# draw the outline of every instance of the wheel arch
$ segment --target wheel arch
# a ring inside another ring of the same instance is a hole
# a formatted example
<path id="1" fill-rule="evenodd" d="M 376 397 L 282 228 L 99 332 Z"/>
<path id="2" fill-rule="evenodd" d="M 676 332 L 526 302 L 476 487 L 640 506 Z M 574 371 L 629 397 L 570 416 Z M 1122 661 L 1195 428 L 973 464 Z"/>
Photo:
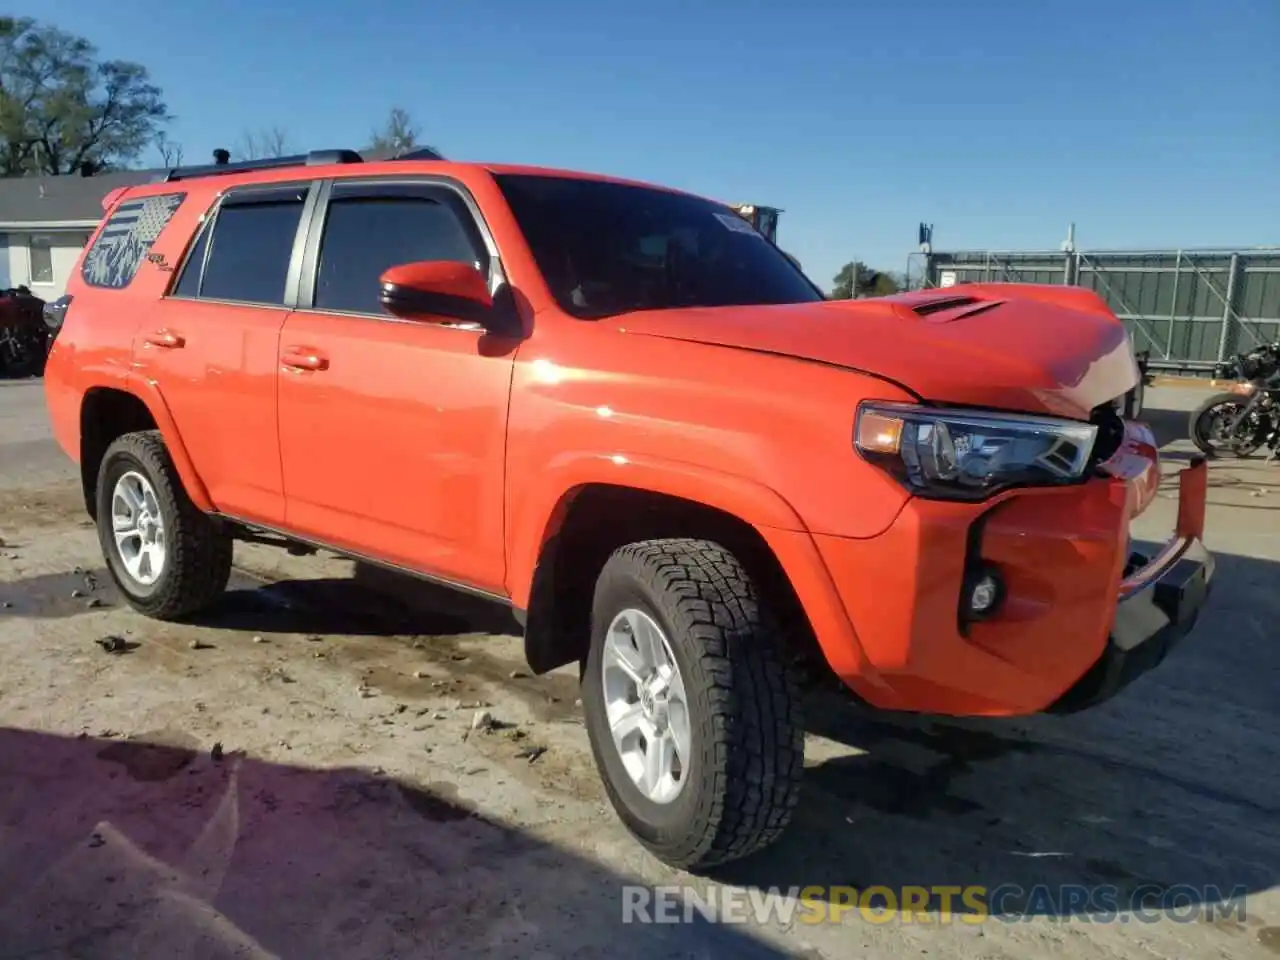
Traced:
<path id="1" fill-rule="evenodd" d="M 84 501 L 90 516 L 96 520 L 96 484 L 103 457 L 112 442 L 126 433 L 154 429 L 159 431 L 189 498 L 203 512 L 212 512 L 213 505 L 193 466 L 177 427 L 155 382 L 130 376 L 123 383 L 91 386 L 85 391 L 81 400 L 79 420 L 80 452 L 79 460 Z"/>
<path id="2" fill-rule="evenodd" d="M 538 675 L 584 658 L 589 641 L 591 598 L 597 576 L 610 555 L 620 546 L 641 540 L 677 537 L 706 540 L 720 544 L 736 556 L 795 641 L 795 654 L 805 659 L 818 651 L 813 629 L 784 568 L 757 525 L 736 512 L 713 504 L 715 497 L 690 498 L 663 490 L 594 480 L 580 483 L 565 491 L 548 513 L 529 580 L 515 605 L 524 612 L 526 657 L 531 669 Z"/>

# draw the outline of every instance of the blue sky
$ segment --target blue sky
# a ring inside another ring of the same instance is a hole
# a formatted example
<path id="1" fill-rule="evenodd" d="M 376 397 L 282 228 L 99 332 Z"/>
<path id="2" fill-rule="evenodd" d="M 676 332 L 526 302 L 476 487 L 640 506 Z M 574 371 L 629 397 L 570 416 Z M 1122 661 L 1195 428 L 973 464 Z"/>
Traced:
<path id="1" fill-rule="evenodd" d="M 1074 219 L 1081 247 L 1260 245 L 1280 242 L 1280 4 L 1273 0 L 1074 0 L 860 2 L 856 0 L 690 0 L 433 3 L 416 0 L 217 0 L 175 3 L 48 1 L 10 4 L 10 12 L 34 16 L 90 38 L 105 57 L 139 60 L 165 91 L 188 162 L 205 162 L 214 146 L 232 146 L 245 128 L 284 127 L 296 149 L 362 146 L 393 104 L 407 108 L 431 142 L 452 158 L 535 163 L 595 170 L 670 184 L 722 199 L 782 206 L 779 240 L 824 287 L 843 261 L 858 258 L 884 269 L 903 270 L 919 220 L 935 223 L 935 248 L 1054 248 Z"/>

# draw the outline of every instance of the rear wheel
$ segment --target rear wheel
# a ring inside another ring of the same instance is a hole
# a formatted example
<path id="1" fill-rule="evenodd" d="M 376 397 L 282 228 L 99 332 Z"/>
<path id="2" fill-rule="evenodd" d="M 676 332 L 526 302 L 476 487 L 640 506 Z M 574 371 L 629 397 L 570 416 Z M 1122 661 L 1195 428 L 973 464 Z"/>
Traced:
<path id="1" fill-rule="evenodd" d="M 742 857 L 772 843 L 787 826 L 798 799 L 803 766 L 803 738 L 797 687 L 783 656 L 782 639 L 761 605 L 749 576 L 733 556 L 714 543 L 690 538 L 638 542 L 618 549 L 606 563 L 597 582 L 592 615 L 592 638 L 583 678 L 583 700 L 590 743 L 612 804 L 630 832 L 658 858 L 678 868 L 701 869 Z"/>
<path id="2" fill-rule="evenodd" d="M 139 612 L 158 619 L 173 620 L 198 612 L 211 604 L 225 589 L 230 575 L 233 539 L 189 500 L 158 430 L 122 435 L 107 448 L 99 471 L 96 495 L 98 534 L 110 574 L 127 602 Z"/>
<path id="3" fill-rule="evenodd" d="M 1251 416 L 1232 432 L 1232 425 L 1244 410 L 1249 400 L 1237 394 L 1221 393 L 1206 399 L 1189 417 L 1189 436 L 1196 447 L 1208 456 L 1231 455 L 1242 458 L 1250 456 L 1262 444 L 1258 429 Z"/>

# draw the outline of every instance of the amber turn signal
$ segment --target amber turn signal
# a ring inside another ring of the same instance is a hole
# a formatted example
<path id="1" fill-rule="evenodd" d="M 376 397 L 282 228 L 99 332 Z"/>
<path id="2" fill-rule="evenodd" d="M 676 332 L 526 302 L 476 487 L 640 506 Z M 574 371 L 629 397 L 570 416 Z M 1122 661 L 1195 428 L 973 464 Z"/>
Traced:
<path id="1" fill-rule="evenodd" d="M 896 454 L 900 451 L 904 422 L 900 419 L 869 411 L 865 411 L 858 419 L 856 442 L 859 449 L 867 453 Z"/>

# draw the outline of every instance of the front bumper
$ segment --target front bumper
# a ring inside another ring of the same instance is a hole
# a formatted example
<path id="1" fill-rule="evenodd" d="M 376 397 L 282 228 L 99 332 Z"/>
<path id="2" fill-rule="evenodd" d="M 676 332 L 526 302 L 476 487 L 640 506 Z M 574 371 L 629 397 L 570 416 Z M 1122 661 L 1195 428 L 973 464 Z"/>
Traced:
<path id="1" fill-rule="evenodd" d="M 1080 486 L 1050 490 L 1022 490 L 982 505 L 912 500 L 883 534 L 862 540 L 814 535 L 823 577 L 792 577 L 831 669 L 864 700 L 883 709 L 953 715 L 1007 716 L 1079 709 L 1104 701 L 1155 664 L 1194 624 L 1212 583 L 1213 563 L 1202 543 L 1207 482 L 1206 463 L 1198 460 L 1180 474 L 1178 515 L 1173 538 L 1152 557 L 1130 561 L 1129 522 L 1153 501 L 1160 478 L 1154 439 L 1142 424 L 1129 423 L 1124 443 L 1099 476 Z M 961 589 L 974 562 L 999 570 L 1005 587 L 1001 608 L 978 621 L 965 619 Z M 773 544 L 788 571 L 804 569 L 800 547 L 775 536 Z"/>
<path id="2" fill-rule="evenodd" d="M 1054 713 L 1075 713 L 1106 701 L 1141 676 L 1160 664 L 1171 649 L 1193 629 L 1212 588 L 1216 563 L 1202 544 L 1207 477 L 1206 466 L 1202 457 L 1179 475 L 1179 516 L 1174 538 L 1153 556 L 1132 554 L 1105 650 L 1094 666 L 1048 709 Z"/>

